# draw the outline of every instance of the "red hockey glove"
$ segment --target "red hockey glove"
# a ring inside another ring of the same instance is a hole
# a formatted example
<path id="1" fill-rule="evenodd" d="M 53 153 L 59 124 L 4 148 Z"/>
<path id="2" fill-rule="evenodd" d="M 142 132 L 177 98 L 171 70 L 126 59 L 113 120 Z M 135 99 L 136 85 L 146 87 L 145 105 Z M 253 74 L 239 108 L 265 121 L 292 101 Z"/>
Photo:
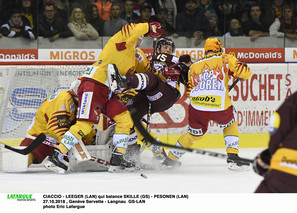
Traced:
<path id="1" fill-rule="evenodd" d="M 149 33 L 148 31 L 147 36 L 149 36 L 155 38 L 160 37 L 162 34 L 162 28 L 159 22 L 150 22 L 149 25 Z"/>
<path id="2" fill-rule="evenodd" d="M 152 55 L 149 55 L 147 58 L 148 61 L 151 62 L 152 62 L 153 58 Z"/>
<path id="3" fill-rule="evenodd" d="M 258 154 L 254 160 L 253 164 L 253 168 L 256 173 L 262 176 L 265 176 L 268 171 L 270 163 L 271 157 L 271 155 L 268 149 L 267 149 Z"/>
<path id="4" fill-rule="evenodd" d="M 181 72 L 179 69 L 167 67 L 163 67 L 162 70 L 163 75 L 166 79 L 170 79 L 174 81 L 176 81 L 178 79 Z"/>

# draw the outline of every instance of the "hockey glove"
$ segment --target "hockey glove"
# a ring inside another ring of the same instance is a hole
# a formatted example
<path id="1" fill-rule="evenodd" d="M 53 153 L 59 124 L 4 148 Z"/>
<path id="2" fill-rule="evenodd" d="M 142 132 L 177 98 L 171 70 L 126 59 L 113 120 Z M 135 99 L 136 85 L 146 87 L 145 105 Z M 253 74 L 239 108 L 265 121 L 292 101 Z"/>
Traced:
<path id="1" fill-rule="evenodd" d="M 190 55 L 186 54 L 182 55 L 179 57 L 179 62 L 183 63 L 187 63 L 186 64 L 190 62 L 192 62 L 191 59 Z"/>
<path id="2" fill-rule="evenodd" d="M 178 79 L 181 72 L 179 69 L 167 67 L 163 67 L 162 70 L 163 75 L 166 79 L 170 79 L 174 81 L 176 81 Z"/>
<path id="3" fill-rule="evenodd" d="M 160 37 L 162 34 L 162 28 L 159 22 L 150 22 L 149 25 L 149 32 L 145 35 L 147 36 L 155 38 Z"/>
<path id="4" fill-rule="evenodd" d="M 256 173 L 262 176 L 265 176 L 267 173 L 269 168 L 271 157 L 271 155 L 268 149 L 267 149 L 258 154 L 254 160 L 253 164 L 253 168 Z"/>

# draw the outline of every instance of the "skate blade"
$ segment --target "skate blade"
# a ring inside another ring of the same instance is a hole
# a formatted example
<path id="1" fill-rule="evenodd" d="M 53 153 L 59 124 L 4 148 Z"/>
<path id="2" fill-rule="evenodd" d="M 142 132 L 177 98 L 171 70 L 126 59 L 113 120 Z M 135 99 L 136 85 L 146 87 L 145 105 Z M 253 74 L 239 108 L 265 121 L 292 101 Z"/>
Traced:
<path id="1" fill-rule="evenodd" d="M 135 167 L 125 168 L 124 168 L 120 166 L 110 166 L 108 170 L 108 172 L 115 173 L 131 172 L 135 171 L 136 169 Z"/>
<path id="2" fill-rule="evenodd" d="M 235 163 L 228 163 L 228 169 L 236 171 L 249 171 L 250 169 L 250 165 L 245 165 L 239 166 Z"/>
<path id="3" fill-rule="evenodd" d="M 46 159 L 46 162 L 44 163 L 44 167 L 47 169 L 59 174 L 65 174 L 66 171 L 63 169 L 57 166 L 51 162 Z"/>

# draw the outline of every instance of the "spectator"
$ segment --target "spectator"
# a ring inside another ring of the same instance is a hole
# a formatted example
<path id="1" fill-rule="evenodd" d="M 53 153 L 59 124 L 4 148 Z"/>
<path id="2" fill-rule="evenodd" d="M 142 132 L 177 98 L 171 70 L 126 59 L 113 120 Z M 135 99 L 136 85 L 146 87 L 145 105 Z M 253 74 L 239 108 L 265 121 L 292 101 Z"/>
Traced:
<path id="1" fill-rule="evenodd" d="M 21 15 L 25 16 L 29 21 L 30 22 L 30 26 L 36 33 L 37 25 L 37 9 L 36 7 L 37 5 L 35 0 L 22 0 L 21 3 L 20 7 L 21 9 Z"/>
<path id="2" fill-rule="evenodd" d="M 104 24 L 103 35 L 106 36 L 112 36 L 120 30 L 125 25 L 129 23 L 125 20 L 121 18 L 120 19 L 121 9 L 120 4 L 116 3 L 113 3 L 111 9 L 111 16 L 110 20 L 106 21 Z"/>
<path id="3" fill-rule="evenodd" d="M 146 0 L 136 0 L 136 2 L 134 4 L 134 10 L 133 10 L 139 17 L 140 15 L 141 9 L 144 4 L 149 4 L 151 8 L 151 17 L 154 17 L 155 15 L 154 7 L 152 5 L 151 0 L 150 2 Z"/>
<path id="4" fill-rule="evenodd" d="M 108 0 L 97 0 L 94 4 L 97 8 L 100 16 L 104 21 L 108 21 L 111 15 L 111 9 L 112 3 Z"/>
<path id="5" fill-rule="evenodd" d="M 136 21 L 135 19 L 134 23 L 148 23 L 153 21 L 151 14 L 152 14 L 151 11 L 152 13 L 152 8 L 150 4 L 144 3 L 141 7 L 140 12 L 140 16 Z"/>
<path id="6" fill-rule="evenodd" d="M 229 28 L 229 32 L 225 33 L 224 36 L 224 37 L 237 36 L 245 36 L 244 31 L 240 22 L 238 19 L 234 18 L 235 19 L 231 19 Z"/>
<path id="7" fill-rule="evenodd" d="M 160 23 L 162 28 L 162 35 L 163 37 L 170 36 L 176 32 L 175 28 L 167 22 L 168 18 L 168 12 L 167 8 L 163 7 L 160 7 L 156 12 L 156 21 Z"/>
<path id="8" fill-rule="evenodd" d="M 242 12 L 240 7 L 240 3 L 238 1 L 228 0 L 218 0 L 220 1 L 215 1 L 214 5 L 213 5 L 215 9 L 219 20 L 218 25 L 221 32 L 225 33 L 229 30 L 230 22 L 232 18 L 237 18 L 235 19 L 241 20 Z"/>
<path id="9" fill-rule="evenodd" d="M 132 0 L 125 0 L 124 3 L 124 11 L 122 12 L 120 17 L 128 22 L 129 24 L 133 22 L 138 19 L 138 15 L 133 11 L 134 5 L 134 1 Z"/>
<path id="10" fill-rule="evenodd" d="M 10 13 L 10 19 L 0 27 L 0 32 L 2 35 L 10 38 L 21 37 L 33 40 L 35 40 L 37 37 L 36 33 L 33 30 L 30 26 L 29 20 L 25 17 L 21 15 L 21 11 L 18 9 L 12 9 Z"/>
<path id="11" fill-rule="evenodd" d="M 97 7 L 93 4 L 91 4 L 87 7 L 85 17 L 86 15 L 86 21 L 92 25 L 95 28 L 99 35 L 103 35 L 103 31 L 104 21 L 100 18 L 99 13 Z"/>
<path id="12" fill-rule="evenodd" d="M 262 21 L 261 16 L 262 14 L 260 6 L 257 4 L 255 4 L 251 6 L 250 11 L 250 19 L 244 24 L 245 34 L 249 36 L 250 36 L 250 40 L 253 41 L 255 40 L 259 37 L 265 36 L 269 36 L 269 25 L 266 23 Z"/>
<path id="13" fill-rule="evenodd" d="M 184 36 L 190 38 L 194 37 L 197 39 L 204 37 L 208 32 L 209 25 L 203 13 L 201 13 L 198 9 L 198 5 L 196 0 L 185 0 L 185 7 L 183 12 L 178 14 L 176 19 L 177 33 L 177 34 L 172 35 L 175 37 L 180 36 Z"/>
<path id="14" fill-rule="evenodd" d="M 73 36 L 72 32 L 70 30 L 67 25 L 65 25 L 62 19 L 58 16 L 57 15 L 57 10 L 54 4 L 50 3 L 49 3 L 44 6 L 43 13 L 44 15 L 42 19 L 40 20 L 39 25 L 39 36 L 42 36 L 48 38 L 52 42 L 59 38 L 64 38 L 68 37 Z"/>
<path id="15" fill-rule="evenodd" d="M 99 36 L 98 32 L 93 27 L 93 26 L 86 21 L 85 16 L 81 8 L 77 7 L 78 8 L 74 8 L 70 17 L 70 21 L 68 24 L 69 29 L 70 29 L 75 37 L 80 40 L 94 40 L 98 38 Z"/>
<path id="16" fill-rule="evenodd" d="M 172 26 L 175 28 L 176 28 L 176 23 L 177 9 L 178 9 L 177 7 L 176 0 L 157 0 L 158 4 L 154 7 L 156 8 L 163 7 L 167 8 L 168 12 L 168 17 L 167 22 Z"/>
<path id="17" fill-rule="evenodd" d="M 289 38 L 297 39 L 297 18 L 293 17 L 293 9 L 291 6 L 287 5 L 285 5 L 284 10 L 284 17 L 282 18 L 276 18 L 272 25 L 269 27 L 270 36 L 272 36 L 280 38 L 286 37 Z"/>
<path id="18" fill-rule="evenodd" d="M 198 8 L 203 14 L 204 12 L 204 14 L 206 18 L 212 13 L 216 14 L 216 10 L 213 7 L 210 1 L 211 0 L 199 0 L 198 2 L 199 6 Z"/>
<path id="19" fill-rule="evenodd" d="M 46 4 L 50 3 L 54 5 L 56 9 L 56 15 L 54 16 L 59 16 L 64 25 L 67 25 L 69 21 L 68 19 L 69 15 L 66 10 L 58 8 L 57 5 L 56 0 L 43 0 L 43 4 L 40 4 L 40 8 L 41 7 L 39 11 L 40 11 L 39 17 L 39 21 L 44 16 L 43 9 Z"/>
<path id="20" fill-rule="evenodd" d="M 270 25 L 274 22 L 276 18 L 280 18 L 279 19 L 283 17 L 283 11 L 284 1 L 282 0 L 272 0 L 274 1 L 268 0 L 270 1 L 263 1 L 262 6 L 262 8 L 267 8 L 263 14 L 263 20 L 269 24 Z"/>
<path id="21" fill-rule="evenodd" d="M 208 37 L 213 37 L 222 36 L 222 34 L 218 27 L 218 18 L 216 14 L 214 13 L 210 13 L 207 18 L 207 20 L 208 20 L 210 29 L 207 35 L 205 36 Z"/>

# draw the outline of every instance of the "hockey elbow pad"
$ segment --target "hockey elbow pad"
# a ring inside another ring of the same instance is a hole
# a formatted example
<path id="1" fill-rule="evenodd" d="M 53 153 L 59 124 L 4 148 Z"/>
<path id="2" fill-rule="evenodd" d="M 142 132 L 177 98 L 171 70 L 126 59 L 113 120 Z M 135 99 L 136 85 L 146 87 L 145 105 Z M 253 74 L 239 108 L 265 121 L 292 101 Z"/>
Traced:
<path id="1" fill-rule="evenodd" d="M 253 169 L 255 172 L 256 173 L 262 176 L 265 176 L 267 173 L 268 172 L 271 158 L 271 155 L 268 149 L 265 150 L 261 152 L 261 153 L 257 155 L 253 162 Z"/>

